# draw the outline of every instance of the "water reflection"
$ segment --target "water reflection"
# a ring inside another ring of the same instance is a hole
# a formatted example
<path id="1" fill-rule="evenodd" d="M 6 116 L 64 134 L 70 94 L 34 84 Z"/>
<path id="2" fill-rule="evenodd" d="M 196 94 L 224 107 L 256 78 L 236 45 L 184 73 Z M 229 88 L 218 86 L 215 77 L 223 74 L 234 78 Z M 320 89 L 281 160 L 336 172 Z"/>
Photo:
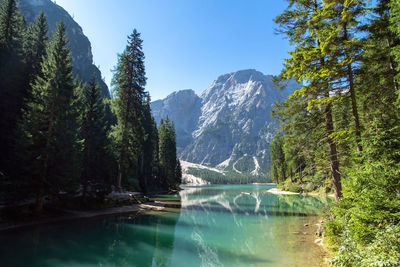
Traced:
<path id="1" fill-rule="evenodd" d="M 305 244 L 306 239 L 302 234 L 303 223 L 310 223 L 314 215 L 328 204 L 329 200 L 322 198 L 295 196 L 276 196 L 266 192 L 271 186 L 242 186 L 211 186 L 192 188 L 186 188 L 177 196 L 158 196 L 164 200 L 181 201 L 181 209 L 173 208 L 163 212 L 151 212 L 137 216 L 133 214 L 86 220 L 43 226 L 32 229 L 0 233 L 0 266 L 175 266 L 311 266 L 312 258 L 316 258 L 315 249 Z"/>
<path id="2" fill-rule="evenodd" d="M 98 219 L 77 221 L 48 226 L 42 226 L 29 230 L 14 231 L 0 234 L 0 266 L 112 266 L 169 266 L 173 247 L 175 226 L 179 218 L 179 210 L 167 214 L 147 215 L 135 216 L 135 214 Z"/>
<path id="3" fill-rule="evenodd" d="M 292 241 L 285 237 L 283 242 L 275 242 L 275 231 L 285 230 L 284 235 L 291 230 L 287 228 L 281 229 L 273 226 L 287 223 L 287 227 L 292 227 L 293 223 L 299 225 L 300 218 L 313 216 L 325 206 L 328 200 L 310 197 L 294 196 L 277 196 L 267 193 L 268 186 L 210 186 L 201 188 L 187 188 L 180 193 L 182 204 L 181 216 L 177 225 L 178 233 L 185 232 L 179 229 L 184 225 L 192 226 L 186 230 L 185 235 L 190 236 L 193 242 L 180 245 L 183 239 L 178 237 L 175 244 L 176 249 L 184 248 L 198 254 L 194 258 L 195 266 L 282 266 L 297 261 L 297 255 L 288 255 L 281 245 Z M 173 258 L 173 266 L 181 266 L 178 258 Z"/>

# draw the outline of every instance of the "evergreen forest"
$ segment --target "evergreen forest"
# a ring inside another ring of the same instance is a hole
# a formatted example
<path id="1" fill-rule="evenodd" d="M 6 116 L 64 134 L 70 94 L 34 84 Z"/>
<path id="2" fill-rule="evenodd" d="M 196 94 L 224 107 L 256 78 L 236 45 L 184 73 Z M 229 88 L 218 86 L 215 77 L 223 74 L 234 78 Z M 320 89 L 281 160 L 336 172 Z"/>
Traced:
<path id="1" fill-rule="evenodd" d="M 146 77 L 142 39 L 139 32 L 134 30 L 128 38 L 126 48 L 118 57 L 118 62 L 114 71 L 112 99 L 103 98 L 98 82 L 94 77 L 90 83 L 85 83 L 73 75 L 72 59 L 64 22 L 60 21 L 55 32 L 51 34 L 44 13 L 40 14 L 34 23 L 27 24 L 20 12 L 16 0 L 0 0 L 0 95 L 0 203 L 11 206 L 23 203 L 30 203 L 32 213 L 39 215 L 46 211 L 46 203 L 58 202 L 64 204 L 70 202 L 78 203 L 101 202 L 106 194 L 113 192 L 136 191 L 141 193 L 162 192 L 177 189 L 181 181 L 181 168 L 177 157 L 174 124 L 166 117 L 158 128 L 151 113 L 149 93 L 145 90 Z"/>
<path id="2" fill-rule="evenodd" d="M 291 80 L 302 85 L 284 100 L 273 105 L 272 116 L 280 123 L 280 130 L 274 135 L 270 145 L 270 177 L 280 190 L 300 193 L 333 194 L 334 201 L 319 201 L 317 206 L 328 206 L 324 212 L 322 231 L 328 247 L 331 251 L 330 264 L 334 266 L 400 266 L 400 0 L 286 0 L 287 8 L 275 18 L 276 33 L 287 39 L 292 47 L 279 75 L 274 76 L 275 85 L 284 90 Z M 51 32 L 43 11 L 33 23 L 27 23 L 19 10 L 17 0 L 0 0 L 0 223 L 45 218 L 69 209 L 95 209 L 108 208 L 106 201 L 108 195 L 131 192 L 142 197 L 137 203 L 148 200 L 147 195 L 162 193 L 177 192 L 182 181 L 182 167 L 177 155 L 175 124 L 167 115 L 157 124 L 151 110 L 151 97 L 146 88 L 147 80 L 142 36 L 135 28 L 128 37 L 125 49 L 118 55 L 111 85 L 111 97 L 104 96 L 94 73 L 91 82 L 85 82 L 74 74 L 71 51 L 64 21 L 60 21 L 55 31 Z M 299 204 L 290 205 L 289 196 L 272 196 L 277 199 L 273 204 L 283 209 L 270 213 L 262 199 L 274 199 L 263 186 L 259 191 L 245 192 L 246 187 L 220 186 L 232 194 L 232 203 L 225 199 L 225 192 L 205 200 L 191 201 L 188 196 L 201 190 L 187 190 L 187 194 L 180 194 L 186 202 L 186 211 L 190 207 L 196 211 L 212 207 L 201 219 L 201 224 L 184 223 L 184 234 L 201 244 L 201 249 L 217 258 L 213 249 L 206 246 L 198 232 L 187 235 L 189 229 L 211 228 L 213 235 L 220 231 L 210 213 L 219 211 L 218 218 L 238 208 L 246 220 L 260 217 L 260 205 L 264 209 L 265 221 L 272 214 L 279 218 L 282 214 L 306 218 L 306 213 L 285 211 Z M 204 178 L 213 184 L 249 184 L 266 179 L 261 175 L 246 176 L 233 172 L 222 173 L 205 169 L 189 168 L 186 174 Z M 233 215 L 235 227 L 242 233 L 245 226 Z M 226 245 L 220 255 L 231 257 Z M 301 203 L 316 201 L 296 196 Z M 163 231 L 163 238 L 154 242 L 158 245 L 168 234 Z M 182 201 L 177 194 L 172 197 L 177 202 Z M 254 230 L 260 221 L 248 228 Z M 231 216 L 222 223 L 232 222 Z M 173 208 L 181 207 L 174 202 Z"/>
<path id="3" fill-rule="evenodd" d="M 273 115 L 281 122 L 281 131 L 275 136 L 271 146 L 271 177 L 283 191 L 334 193 L 336 203 L 331 206 L 325 217 L 326 236 L 334 254 L 330 262 L 337 266 L 400 266 L 400 100 L 399 96 L 400 66 L 400 0 L 365 1 L 357 0 L 289 0 L 287 9 L 275 19 L 278 33 L 284 35 L 293 47 L 276 82 L 283 87 L 286 79 L 293 79 L 303 83 L 303 87 L 291 94 L 285 101 L 275 104 Z"/>

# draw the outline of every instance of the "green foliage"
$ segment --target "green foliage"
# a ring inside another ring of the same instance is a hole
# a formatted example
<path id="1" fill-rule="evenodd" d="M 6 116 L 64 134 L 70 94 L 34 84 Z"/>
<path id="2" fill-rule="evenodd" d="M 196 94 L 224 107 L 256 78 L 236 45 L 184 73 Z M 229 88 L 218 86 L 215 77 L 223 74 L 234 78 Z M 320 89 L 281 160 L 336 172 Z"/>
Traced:
<path id="1" fill-rule="evenodd" d="M 387 2 L 386 4 L 390 7 L 389 18 L 389 25 L 390 33 L 392 33 L 397 38 L 390 40 L 390 44 L 391 50 L 390 48 L 390 53 L 394 60 L 393 68 L 396 70 L 395 75 L 395 84 L 397 85 L 397 89 L 398 91 L 398 86 L 400 82 L 400 44 L 398 41 L 398 39 L 400 35 L 400 27 L 399 23 L 400 19 L 400 5 L 399 1 L 393 0 Z M 384 1 L 382 2 L 386 2 L 388 1 Z"/>
<path id="2" fill-rule="evenodd" d="M 178 159 L 176 163 L 175 172 L 175 179 L 177 182 L 177 184 L 181 184 L 182 180 L 182 170 L 180 160 Z"/>
<path id="3" fill-rule="evenodd" d="M 48 26 L 46 18 L 42 11 L 37 18 L 35 23 L 28 26 L 23 42 L 24 59 L 26 64 L 27 70 L 26 70 L 28 78 L 28 84 L 33 83 L 37 76 L 42 76 L 42 70 L 41 65 L 43 60 L 46 56 L 46 48 L 49 41 L 48 30 Z M 28 98 L 29 96 L 31 92 L 28 92 Z"/>
<path id="4" fill-rule="evenodd" d="M 137 175 L 139 157 L 140 157 L 143 143 L 144 131 L 142 124 L 143 118 L 144 87 L 146 83 L 144 60 L 144 55 L 142 49 L 142 41 L 139 34 L 135 29 L 132 34 L 128 37 L 128 43 L 123 53 L 119 57 L 112 83 L 114 87 L 114 92 L 113 109 L 117 118 L 117 124 L 113 126 L 111 135 L 113 139 L 118 161 L 118 176 L 116 185 L 120 190 L 122 183 L 127 183 L 128 179 Z"/>
<path id="5" fill-rule="evenodd" d="M 112 171 L 112 162 L 115 160 L 111 157 L 110 150 L 110 143 L 107 137 L 107 131 L 105 117 L 105 109 L 101 95 L 101 89 L 94 76 L 92 80 L 88 85 L 78 87 L 80 99 L 79 103 L 82 110 L 80 110 L 80 119 L 79 123 L 80 133 L 83 143 L 82 173 L 81 177 L 83 188 L 83 198 L 85 198 L 89 184 L 100 184 L 107 189 L 107 186 L 111 184 L 113 172 Z"/>
<path id="6" fill-rule="evenodd" d="M 272 180 L 276 183 L 282 182 L 286 180 L 286 170 L 287 168 L 285 159 L 285 155 L 283 149 L 283 137 L 280 133 L 274 137 L 274 138 L 270 145 L 271 163 L 271 176 Z"/>
<path id="7" fill-rule="evenodd" d="M 341 246 L 338 250 L 338 254 L 331 259 L 331 264 L 338 266 L 366 266 L 377 267 L 383 266 L 387 267 L 400 265 L 400 226 L 389 226 L 383 229 L 379 229 L 373 242 L 365 246 L 360 245 L 352 239 L 348 229 L 346 232 Z"/>
<path id="8" fill-rule="evenodd" d="M 281 121 L 282 134 L 276 136 L 271 145 L 271 173 L 275 181 L 280 182 L 279 187 L 291 191 L 313 191 L 334 189 L 339 203 L 332 206 L 326 225 L 326 235 L 330 243 L 336 249 L 332 264 L 339 266 L 399 266 L 399 244 L 400 202 L 399 198 L 400 138 L 398 100 L 400 26 L 399 21 L 400 8 L 399 1 L 382 0 L 371 4 L 371 8 L 366 8 L 366 1 L 339 1 L 335 0 L 321 1 L 314 0 L 306 1 L 292 0 L 285 11 L 276 19 L 282 33 L 286 34 L 295 47 L 285 65 L 282 73 L 278 78 L 278 83 L 290 78 L 304 81 L 305 86 L 291 95 L 287 100 L 276 105 L 274 115 Z M 299 173 L 299 165 L 303 173 Z"/>
<path id="9" fill-rule="evenodd" d="M 24 31 L 23 19 L 17 7 L 16 0 L 9 0 L 5 1 L 1 1 L 0 10 L 0 95 L 1 93 L 0 103 L 0 172 L 6 179 L 10 179 L 15 173 L 15 161 L 18 155 L 15 154 L 15 148 L 17 141 L 17 126 L 21 119 L 22 115 L 22 110 L 24 106 L 24 98 L 26 95 L 26 90 L 23 70 L 25 66 L 23 61 L 22 40 L 22 35 Z"/>
<path id="10" fill-rule="evenodd" d="M 178 188 L 181 181 L 181 178 L 177 172 L 177 166 L 178 162 L 176 152 L 176 138 L 174 126 L 167 116 L 166 118 L 161 120 L 159 130 L 159 155 L 160 173 L 161 183 L 162 187 L 169 189 L 174 189 Z"/>
<path id="11" fill-rule="evenodd" d="M 36 197 L 36 212 L 42 212 L 45 197 L 51 197 L 52 201 L 61 200 L 66 203 L 75 203 L 80 200 L 76 197 L 80 195 L 85 203 L 97 201 L 106 194 L 114 183 L 120 189 L 124 188 L 144 191 L 172 189 L 177 188 L 181 180 L 181 168 L 176 156 L 175 132 L 172 125 L 168 122 L 160 147 L 157 127 L 150 109 L 150 96 L 143 90 L 146 82 L 142 44 L 139 33 L 135 30 L 129 37 L 127 47 L 120 56 L 113 80 L 114 90 L 114 99 L 103 99 L 98 82 L 94 79 L 88 84 L 84 84 L 77 78 L 73 77 L 72 61 L 64 23 L 61 21 L 52 39 L 48 35 L 48 26 L 43 11 L 37 18 L 36 22 L 26 26 L 14 0 L 0 0 L 0 87 L 2 96 L 0 103 L 0 204 L 16 201 L 21 201 Z M 158 157 L 162 155 L 162 165 Z M 159 148 L 164 149 L 159 154 Z"/>
<path id="12" fill-rule="evenodd" d="M 244 156 L 241 158 L 236 162 L 235 163 L 235 167 L 238 171 L 243 172 L 250 172 L 254 170 L 255 168 L 253 157 L 249 156 Z"/>
<path id="13" fill-rule="evenodd" d="M 158 132 L 156 123 L 151 113 L 150 102 L 150 97 L 148 94 L 145 99 L 144 106 L 144 114 L 143 127 L 145 136 L 142 148 L 141 166 L 141 170 L 140 181 L 142 191 L 146 192 L 147 191 L 156 188 L 157 186 L 156 176 L 158 175 Z"/>
<path id="14" fill-rule="evenodd" d="M 75 120 L 75 112 L 73 107 L 74 87 L 72 71 L 71 57 L 67 46 L 68 42 L 66 38 L 64 25 L 62 21 L 58 27 L 54 37 L 47 51 L 47 55 L 42 64 L 42 76 L 37 76 L 36 80 L 33 87 L 32 100 L 29 104 L 24 121 L 23 130 L 25 134 L 25 144 L 31 163 L 30 170 L 33 185 L 37 187 L 38 205 L 38 209 L 41 209 L 41 200 L 45 194 L 52 194 L 57 193 L 62 190 L 67 191 L 72 190 L 77 183 L 77 174 L 75 166 L 74 157 L 77 151 L 77 132 Z"/>

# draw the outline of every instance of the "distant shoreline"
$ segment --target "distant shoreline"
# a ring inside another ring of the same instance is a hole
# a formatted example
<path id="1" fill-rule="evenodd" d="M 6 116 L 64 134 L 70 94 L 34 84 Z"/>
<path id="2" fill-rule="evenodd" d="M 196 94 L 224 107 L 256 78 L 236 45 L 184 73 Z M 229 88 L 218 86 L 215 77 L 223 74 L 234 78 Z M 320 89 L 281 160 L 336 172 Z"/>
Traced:
<path id="1" fill-rule="evenodd" d="M 296 195 L 313 196 L 319 196 L 330 197 L 334 198 L 334 194 L 330 194 L 312 193 L 314 192 L 306 193 L 299 193 L 287 191 L 283 191 L 277 188 L 273 188 L 268 190 L 267 191 L 267 192 L 272 194 L 279 195 Z"/>
<path id="2" fill-rule="evenodd" d="M 239 184 L 234 184 L 236 183 L 230 184 L 218 184 L 206 183 L 202 184 L 194 183 L 183 183 L 179 186 L 195 187 L 208 186 L 225 185 L 266 185 L 275 186 L 278 184 L 272 183 L 257 183 Z"/>

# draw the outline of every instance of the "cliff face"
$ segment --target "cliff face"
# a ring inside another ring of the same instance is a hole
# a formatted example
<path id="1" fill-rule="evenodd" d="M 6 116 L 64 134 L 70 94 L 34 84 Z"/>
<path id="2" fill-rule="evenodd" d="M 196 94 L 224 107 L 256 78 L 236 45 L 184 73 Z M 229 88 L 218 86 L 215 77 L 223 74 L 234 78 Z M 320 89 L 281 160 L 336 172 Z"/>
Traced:
<path id="1" fill-rule="evenodd" d="M 167 114 L 174 122 L 177 129 L 177 141 L 180 146 L 180 158 L 186 161 L 212 166 L 217 166 L 222 169 L 234 171 L 240 173 L 250 173 L 256 175 L 261 175 L 269 172 L 269 145 L 279 125 L 271 116 L 271 108 L 275 102 L 283 100 L 292 92 L 300 87 L 297 83 L 291 82 L 285 90 L 280 91 L 273 85 L 272 76 L 265 75 L 255 70 L 244 70 L 219 76 L 197 99 L 193 91 L 189 95 L 184 91 L 172 94 L 166 98 L 152 103 L 152 110 L 157 120 Z"/>
<path id="2" fill-rule="evenodd" d="M 151 103 L 154 118 L 158 125 L 162 118 L 168 116 L 170 120 L 174 122 L 177 138 L 177 142 L 178 154 L 186 147 L 193 142 L 192 132 L 196 129 L 201 112 L 201 98 L 197 96 L 193 90 L 183 90 L 173 93 L 163 100 L 158 100 Z"/>
<path id="3" fill-rule="evenodd" d="M 19 7 L 27 22 L 34 22 L 42 10 L 45 14 L 49 25 L 50 35 L 54 32 L 59 22 L 63 19 L 67 29 L 67 34 L 70 44 L 71 51 L 74 70 L 74 74 L 84 81 L 89 82 L 94 74 L 101 87 L 103 97 L 109 98 L 110 94 L 107 86 L 102 79 L 101 72 L 93 63 L 93 58 L 90 41 L 83 33 L 82 29 L 64 9 L 53 2 L 49 0 L 19 0 Z"/>

